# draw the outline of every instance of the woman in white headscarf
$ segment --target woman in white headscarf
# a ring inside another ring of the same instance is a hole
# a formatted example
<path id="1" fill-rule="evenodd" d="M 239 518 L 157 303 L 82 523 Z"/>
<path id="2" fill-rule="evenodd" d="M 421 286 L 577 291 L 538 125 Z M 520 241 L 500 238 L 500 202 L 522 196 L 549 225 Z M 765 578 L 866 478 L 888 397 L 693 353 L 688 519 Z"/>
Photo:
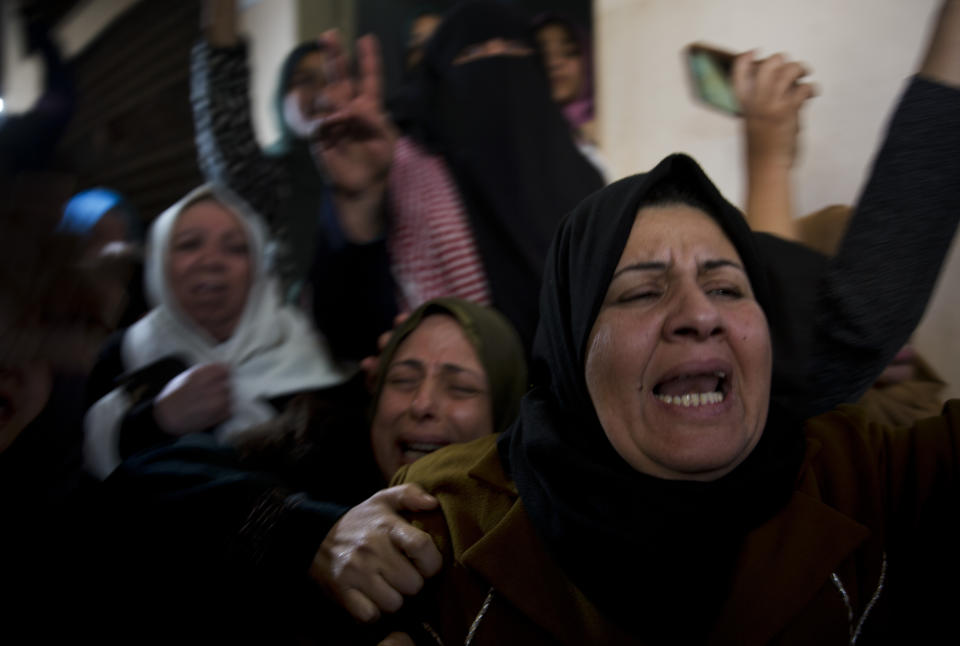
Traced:
<path id="1" fill-rule="evenodd" d="M 138 450 L 193 432 L 212 432 L 220 441 L 229 443 L 237 432 L 272 419 L 291 395 L 340 385 L 349 376 L 334 363 L 322 341 L 296 309 L 282 305 L 274 278 L 270 275 L 264 255 L 265 235 L 261 221 L 225 192 L 207 184 L 189 194 L 158 217 L 150 231 L 145 270 L 145 288 L 153 310 L 108 344 L 93 372 L 89 391 L 96 400 L 85 416 L 85 459 L 91 472 L 105 478 L 126 456 Z"/>

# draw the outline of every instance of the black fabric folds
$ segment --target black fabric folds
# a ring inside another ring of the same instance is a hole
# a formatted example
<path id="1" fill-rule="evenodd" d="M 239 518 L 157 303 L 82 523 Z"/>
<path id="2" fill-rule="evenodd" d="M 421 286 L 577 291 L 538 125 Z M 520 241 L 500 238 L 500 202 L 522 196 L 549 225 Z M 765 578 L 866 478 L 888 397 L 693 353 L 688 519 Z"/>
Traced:
<path id="1" fill-rule="evenodd" d="M 452 9 L 428 45 L 422 65 L 397 105 L 394 117 L 403 130 L 433 151 L 443 155 L 454 176 L 467 210 L 494 299 L 494 305 L 508 316 L 529 348 L 538 317 L 536 301 L 548 247 L 562 216 L 588 195 L 603 186 L 603 179 L 577 149 L 560 110 L 551 100 L 548 82 L 525 19 L 512 8 L 490 2 L 466 2 Z M 525 56 L 492 56 L 456 65 L 452 62 L 466 47 L 496 38 L 527 44 L 531 53 Z"/>
<path id="2" fill-rule="evenodd" d="M 548 256 L 540 302 L 541 320 L 534 347 L 533 390 L 522 400 L 520 419 L 500 437 L 499 448 L 505 468 L 515 481 L 529 516 L 554 557 L 579 588 L 607 615 L 648 642 L 692 643 L 704 639 L 719 611 L 743 535 L 772 515 L 790 496 L 804 447 L 799 420 L 773 402 L 763 435 L 751 455 L 732 472 L 714 482 L 666 481 L 636 472 L 615 452 L 603 432 L 586 387 L 584 372 L 587 339 L 640 205 L 653 188 L 666 182 L 683 188 L 703 202 L 739 252 L 759 303 L 767 311 L 771 299 L 761 252 L 752 233 L 737 209 L 726 202 L 691 158 L 673 154 L 648 173 L 620 180 L 584 202 L 563 222 Z"/>

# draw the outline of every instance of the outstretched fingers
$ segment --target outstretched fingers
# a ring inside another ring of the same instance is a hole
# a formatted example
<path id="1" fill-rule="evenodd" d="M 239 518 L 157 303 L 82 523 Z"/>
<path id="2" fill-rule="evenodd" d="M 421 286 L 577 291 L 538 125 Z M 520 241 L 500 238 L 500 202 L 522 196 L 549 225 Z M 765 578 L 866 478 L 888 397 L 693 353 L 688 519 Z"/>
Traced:
<path id="1" fill-rule="evenodd" d="M 360 74 L 360 84 L 359 95 L 379 106 L 382 98 L 382 61 L 378 39 L 371 33 L 358 39 L 357 46 Z"/>

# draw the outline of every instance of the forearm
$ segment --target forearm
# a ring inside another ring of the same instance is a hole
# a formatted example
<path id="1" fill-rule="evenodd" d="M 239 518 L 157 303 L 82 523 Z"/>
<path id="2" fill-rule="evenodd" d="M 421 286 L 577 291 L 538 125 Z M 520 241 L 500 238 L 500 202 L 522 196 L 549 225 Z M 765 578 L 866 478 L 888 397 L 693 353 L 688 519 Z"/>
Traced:
<path id="1" fill-rule="evenodd" d="M 960 91 L 918 77 L 912 82 L 899 105 L 839 249 L 821 285 L 812 372 L 826 388 L 817 407 L 822 411 L 842 402 L 856 400 L 873 381 L 912 334 L 925 309 L 960 218 L 960 155 Z"/>
<path id="2" fill-rule="evenodd" d="M 217 444 L 213 438 L 200 434 L 142 453 L 123 463 L 105 483 L 111 502 L 126 510 L 136 510 L 137 517 L 131 525 L 148 534 L 142 538 L 162 543 L 173 549 L 179 546 L 193 554 L 207 554 L 242 567 L 251 567 L 290 577 L 306 577 L 313 556 L 323 539 L 347 508 L 317 502 L 288 490 L 272 475 L 243 468 L 234 450 Z"/>
<path id="3" fill-rule="evenodd" d="M 751 153 L 748 148 L 747 155 L 747 188 L 746 217 L 752 229 L 773 234 L 788 239 L 794 240 L 798 238 L 796 223 L 793 215 L 791 168 L 789 163 L 779 163 Z"/>

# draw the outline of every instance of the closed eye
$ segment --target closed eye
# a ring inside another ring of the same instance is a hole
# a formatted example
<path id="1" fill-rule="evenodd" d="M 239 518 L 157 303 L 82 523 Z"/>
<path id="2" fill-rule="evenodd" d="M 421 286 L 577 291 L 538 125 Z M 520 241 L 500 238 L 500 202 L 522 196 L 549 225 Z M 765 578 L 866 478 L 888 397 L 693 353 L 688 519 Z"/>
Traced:
<path id="1" fill-rule="evenodd" d="M 730 286 L 732 287 L 717 287 L 707 290 L 708 295 L 729 299 L 739 299 L 743 297 L 742 291 L 738 288 Z"/>
<path id="2" fill-rule="evenodd" d="M 451 385 L 450 389 L 454 396 L 466 397 L 475 395 L 479 394 L 481 390 L 477 388 L 472 386 L 460 385 Z"/>
<path id="3" fill-rule="evenodd" d="M 658 299 L 663 293 L 658 290 L 644 289 L 646 290 L 629 291 L 620 296 L 617 300 L 618 303 L 625 303 Z"/>

